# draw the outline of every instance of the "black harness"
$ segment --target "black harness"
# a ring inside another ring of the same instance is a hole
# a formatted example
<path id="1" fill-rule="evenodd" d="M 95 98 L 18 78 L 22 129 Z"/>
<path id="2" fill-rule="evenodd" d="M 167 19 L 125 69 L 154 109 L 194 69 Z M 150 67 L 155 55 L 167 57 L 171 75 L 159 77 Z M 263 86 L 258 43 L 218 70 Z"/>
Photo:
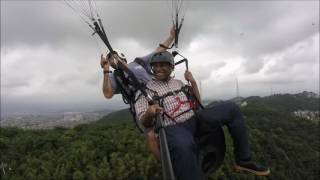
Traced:
<path id="1" fill-rule="evenodd" d="M 138 98 L 139 97 L 135 98 L 136 93 L 139 91 L 132 83 L 133 83 L 128 77 L 122 70 L 121 70 L 118 69 L 114 70 L 114 75 L 117 86 L 122 96 L 123 101 L 124 103 L 130 105 L 129 110 L 133 117 L 133 119 L 136 125 L 141 132 L 143 132 L 142 128 L 139 126 L 136 117 L 136 113 L 134 105 Z M 145 86 L 145 84 L 140 82 L 140 87 Z"/>
<path id="2" fill-rule="evenodd" d="M 136 118 L 136 113 L 134 105 L 139 98 L 143 95 L 143 93 L 137 94 L 140 90 L 134 87 L 137 87 L 131 79 L 122 70 L 118 69 L 115 70 L 114 71 L 114 75 L 117 86 L 122 96 L 122 98 L 124 103 L 130 105 L 129 110 L 133 117 L 133 119 L 136 125 L 141 132 L 143 132 L 142 128 L 140 127 Z M 187 85 L 184 86 L 180 89 L 173 91 L 171 91 L 161 96 L 158 96 L 156 91 L 153 90 L 149 88 L 147 88 L 145 83 L 140 82 L 139 86 L 145 88 L 145 89 L 150 91 L 155 94 L 152 98 L 157 102 L 158 102 L 159 106 L 163 107 L 165 98 L 170 97 L 168 96 L 173 96 L 182 92 L 187 98 L 187 102 L 183 102 L 189 104 L 190 108 L 184 111 L 173 117 L 170 113 L 166 112 L 162 113 L 162 118 L 166 117 L 165 116 L 175 122 L 175 119 L 180 116 L 190 111 L 194 111 L 198 110 L 201 105 L 200 104 L 195 97 L 192 92 L 192 90 L 191 86 Z M 141 65 L 145 70 L 147 68 L 144 65 L 142 60 L 137 62 L 138 57 L 134 61 Z M 179 102 L 180 106 L 181 102 Z"/>

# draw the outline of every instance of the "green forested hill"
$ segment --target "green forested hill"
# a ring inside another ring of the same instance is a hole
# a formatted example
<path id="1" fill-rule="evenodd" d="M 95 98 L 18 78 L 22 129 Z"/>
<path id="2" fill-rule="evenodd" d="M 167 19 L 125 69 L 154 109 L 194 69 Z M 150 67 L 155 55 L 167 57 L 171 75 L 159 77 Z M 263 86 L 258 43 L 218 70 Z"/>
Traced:
<path id="1" fill-rule="evenodd" d="M 124 109 L 114 112 L 111 113 L 97 121 L 97 123 L 101 123 L 103 124 L 112 122 L 113 123 L 120 123 L 132 121 L 133 122 L 132 116 L 131 115 L 129 109 Z"/>
<path id="2" fill-rule="evenodd" d="M 143 136 L 136 128 L 127 110 L 113 113 L 97 122 L 87 125 L 81 125 L 71 129 L 57 128 L 53 130 L 25 130 L 14 128 L 1 128 L 0 137 L 0 164 L 4 168 L 0 169 L 1 179 L 100 179 L 108 179 L 112 180 L 123 179 L 132 179 L 136 180 L 145 179 L 161 179 L 161 165 L 148 152 Z M 283 99 L 277 103 L 280 107 L 274 105 L 266 97 L 255 101 L 248 100 L 248 105 L 242 109 L 247 121 L 251 147 L 254 159 L 260 162 L 267 164 L 271 167 L 271 174 L 267 177 L 258 177 L 248 174 L 240 174 L 233 171 L 233 146 L 229 135 L 226 130 L 227 151 L 224 163 L 216 173 L 211 175 L 210 179 L 270 179 L 279 180 L 286 179 L 295 180 L 306 179 L 311 180 L 320 178 L 319 157 L 320 147 L 319 124 L 308 120 L 294 117 L 282 106 L 297 107 L 297 104 L 286 104 Z"/>
<path id="3" fill-rule="evenodd" d="M 289 94 L 281 94 L 277 95 L 269 96 L 263 98 L 255 96 L 256 97 L 251 97 L 244 99 L 247 101 L 253 103 L 257 105 L 270 107 L 275 109 L 279 109 L 283 111 L 290 112 L 292 112 L 298 110 L 305 110 L 318 111 L 320 106 L 319 102 L 319 98 L 312 98 L 304 96 L 301 94 L 297 94 L 293 95 Z"/>

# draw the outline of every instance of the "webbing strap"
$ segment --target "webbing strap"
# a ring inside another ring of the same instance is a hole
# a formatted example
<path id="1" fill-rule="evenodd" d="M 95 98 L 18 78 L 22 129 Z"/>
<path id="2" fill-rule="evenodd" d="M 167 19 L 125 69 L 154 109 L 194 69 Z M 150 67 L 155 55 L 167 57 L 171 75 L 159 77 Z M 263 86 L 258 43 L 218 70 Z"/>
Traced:
<path id="1" fill-rule="evenodd" d="M 173 110 L 169 112 L 169 115 L 172 117 L 174 117 L 174 114 L 181 109 L 181 107 L 185 104 L 189 104 L 190 109 L 193 109 L 193 104 L 191 100 L 183 101 L 182 102 L 179 96 L 177 96 L 176 98 L 175 96 L 175 100 L 179 103 L 178 104 Z"/>
<path id="2" fill-rule="evenodd" d="M 175 97 L 180 99 L 178 99 L 179 105 L 173 111 L 169 112 L 169 114 L 166 112 L 163 113 L 163 119 L 165 115 L 167 117 L 174 122 L 176 122 L 176 118 L 192 110 L 194 111 L 197 108 L 196 101 L 194 101 L 194 99 L 192 95 L 192 93 L 190 93 L 190 87 L 186 85 L 181 88 L 181 89 L 173 91 L 174 92 L 169 92 L 163 95 L 164 96 L 160 96 L 156 97 L 159 99 L 159 104 L 162 108 L 163 107 L 164 99 L 169 96 L 172 96 L 179 93 L 179 92 L 183 92 L 186 96 L 189 99 L 186 101 L 180 101 L 182 100 L 178 97 Z M 184 103 L 189 103 L 189 107 L 190 107 L 188 110 L 184 111 L 177 115 L 173 117 L 174 113 L 178 111 L 181 108 L 182 104 L 186 104 Z"/>
<path id="3" fill-rule="evenodd" d="M 129 104 L 130 108 L 129 109 L 137 128 L 139 129 L 141 133 L 143 133 L 143 129 L 139 126 L 136 118 L 136 114 L 134 104 L 136 102 L 137 98 L 135 98 L 136 92 L 139 90 L 132 86 L 130 79 L 125 76 L 124 72 L 118 69 L 117 68 L 114 72 L 116 82 L 122 96 L 123 101 L 125 104 Z M 143 94 L 141 93 L 138 97 Z"/>

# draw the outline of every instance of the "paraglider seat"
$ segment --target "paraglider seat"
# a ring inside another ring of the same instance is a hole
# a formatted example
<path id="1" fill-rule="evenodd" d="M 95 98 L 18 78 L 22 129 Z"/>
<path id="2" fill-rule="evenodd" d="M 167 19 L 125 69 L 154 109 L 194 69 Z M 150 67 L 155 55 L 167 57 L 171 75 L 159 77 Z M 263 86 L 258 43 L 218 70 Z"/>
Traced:
<path id="1" fill-rule="evenodd" d="M 213 129 L 208 126 L 204 123 L 199 123 L 198 128 L 200 129 L 199 130 L 196 136 L 196 140 L 198 149 L 198 154 L 199 164 L 202 166 L 202 170 L 205 178 L 216 171 L 222 164 L 224 159 L 226 149 L 225 138 L 222 127 L 220 126 L 219 126 L 215 129 Z"/>

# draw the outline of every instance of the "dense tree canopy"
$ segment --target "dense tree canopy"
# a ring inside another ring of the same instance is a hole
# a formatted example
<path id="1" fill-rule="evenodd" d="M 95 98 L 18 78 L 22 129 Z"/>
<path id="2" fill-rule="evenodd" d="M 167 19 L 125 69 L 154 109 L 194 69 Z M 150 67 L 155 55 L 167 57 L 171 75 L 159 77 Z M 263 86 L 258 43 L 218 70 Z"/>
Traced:
<path id="1" fill-rule="evenodd" d="M 117 180 L 128 179 L 137 180 L 150 179 L 154 180 L 161 179 L 161 165 L 149 153 L 143 136 L 137 129 L 132 121 L 128 112 L 124 110 L 110 115 L 92 124 L 81 125 L 68 129 L 59 127 L 53 130 L 26 130 L 14 128 L 1 128 L 0 141 L 1 159 L 1 179 L 104 179 Z M 234 161 L 232 141 L 225 128 L 227 148 L 226 156 L 223 165 L 208 179 L 298 179 L 316 179 L 320 177 L 319 168 L 319 154 L 320 150 L 319 123 L 295 117 L 287 111 L 295 104 L 282 109 L 272 105 L 267 101 L 263 102 L 259 99 L 249 102 L 247 107 L 241 108 L 247 122 L 251 147 L 254 159 L 271 167 L 271 174 L 267 177 L 259 177 L 248 174 L 241 174 L 234 171 L 233 166 Z"/>

